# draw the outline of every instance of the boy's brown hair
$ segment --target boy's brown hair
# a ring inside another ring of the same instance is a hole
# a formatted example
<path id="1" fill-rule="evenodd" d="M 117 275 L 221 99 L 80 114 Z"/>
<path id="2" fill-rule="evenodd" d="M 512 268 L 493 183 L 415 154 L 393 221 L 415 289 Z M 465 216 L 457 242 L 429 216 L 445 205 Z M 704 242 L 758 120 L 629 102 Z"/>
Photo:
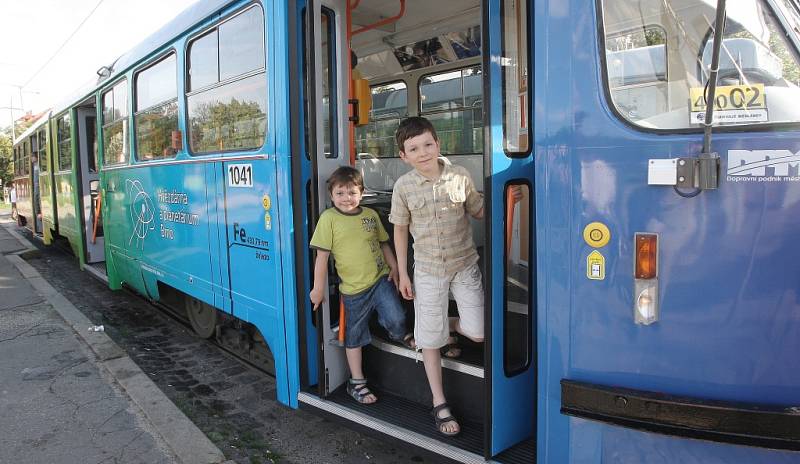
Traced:
<path id="1" fill-rule="evenodd" d="M 429 120 L 423 117 L 416 116 L 407 118 L 400 123 L 395 135 L 397 145 L 399 150 L 404 152 L 404 142 L 409 139 L 423 134 L 426 132 L 430 132 L 433 138 L 438 142 L 438 137 L 435 128 Z"/>
<path id="2" fill-rule="evenodd" d="M 355 185 L 362 193 L 364 190 L 364 185 L 363 178 L 360 172 L 351 166 L 339 166 L 330 176 L 327 181 L 327 189 L 329 193 L 332 193 L 333 188 L 339 185 Z"/>

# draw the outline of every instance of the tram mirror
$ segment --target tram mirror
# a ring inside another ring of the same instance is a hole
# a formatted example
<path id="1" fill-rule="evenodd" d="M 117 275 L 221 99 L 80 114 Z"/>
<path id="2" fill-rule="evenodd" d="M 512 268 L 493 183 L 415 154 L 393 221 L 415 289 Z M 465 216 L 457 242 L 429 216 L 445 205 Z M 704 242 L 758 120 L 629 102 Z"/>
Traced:
<path id="1" fill-rule="evenodd" d="M 175 153 L 182 150 L 182 132 L 179 130 L 175 130 L 171 132 L 171 146 Z"/>

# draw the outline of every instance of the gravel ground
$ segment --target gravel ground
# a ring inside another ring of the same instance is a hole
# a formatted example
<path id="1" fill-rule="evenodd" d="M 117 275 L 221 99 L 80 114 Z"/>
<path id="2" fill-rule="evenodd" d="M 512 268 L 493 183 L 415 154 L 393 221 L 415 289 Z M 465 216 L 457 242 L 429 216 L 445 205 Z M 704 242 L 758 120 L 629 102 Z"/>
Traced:
<path id="1" fill-rule="evenodd" d="M 104 326 L 106 332 L 186 415 L 220 448 L 227 458 L 242 464 L 275 463 L 428 463 L 437 462 L 411 448 L 381 441 L 353 431 L 305 411 L 293 410 L 277 402 L 274 378 L 237 360 L 232 356 L 204 340 L 198 338 L 189 330 L 141 298 L 124 291 L 114 292 L 85 272 L 81 272 L 74 257 L 55 247 L 44 247 L 34 238 L 39 250 L 24 257 L 44 278 L 67 298 L 95 324 Z"/>

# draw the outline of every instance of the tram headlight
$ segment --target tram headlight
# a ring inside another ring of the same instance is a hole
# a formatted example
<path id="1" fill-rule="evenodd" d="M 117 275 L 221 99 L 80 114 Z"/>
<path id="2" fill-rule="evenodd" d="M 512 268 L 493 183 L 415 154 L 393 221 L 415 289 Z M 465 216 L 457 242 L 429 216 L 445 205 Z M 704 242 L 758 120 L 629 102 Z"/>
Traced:
<path id="1" fill-rule="evenodd" d="M 656 279 L 646 282 L 637 281 L 635 287 L 635 302 L 634 306 L 635 318 L 635 324 L 649 325 L 657 321 L 659 316 L 658 305 L 658 284 Z"/>

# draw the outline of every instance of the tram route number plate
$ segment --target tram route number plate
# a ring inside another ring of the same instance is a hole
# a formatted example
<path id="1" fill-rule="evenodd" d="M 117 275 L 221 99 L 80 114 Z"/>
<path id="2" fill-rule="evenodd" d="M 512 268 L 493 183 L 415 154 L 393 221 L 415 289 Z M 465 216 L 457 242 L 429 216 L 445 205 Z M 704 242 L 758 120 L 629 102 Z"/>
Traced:
<path id="1" fill-rule="evenodd" d="M 715 123 L 735 123 L 768 122 L 768 113 L 766 103 L 765 89 L 763 84 L 752 84 L 746 85 L 720 86 L 716 88 L 716 93 L 713 118 Z M 707 104 L 704 87 L 692 87 L 690 91 L 690 116 L 692 125 L 704 123 Z"/>
<path id="2" fill-rule="evenodd" d="M 227 168 L 228 187 L 236 187 L 253 188 L 253 172 L 251 164 L 230 164 Z"/>

